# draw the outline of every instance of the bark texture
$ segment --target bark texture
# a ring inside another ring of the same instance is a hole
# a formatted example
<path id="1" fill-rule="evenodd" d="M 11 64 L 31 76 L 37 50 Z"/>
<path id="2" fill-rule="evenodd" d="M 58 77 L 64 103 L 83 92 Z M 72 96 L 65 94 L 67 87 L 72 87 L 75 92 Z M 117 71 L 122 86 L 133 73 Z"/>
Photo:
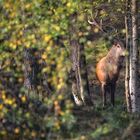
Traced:
<path id="1" fill-rule="evenodd" d="M 25 49 L 24 54 L 24 67 L 25 65 L 24 72 L 24 79 L 25 79 L 24 83 L 25 87 L 27 87 L 29 89 L 33 89 L 39 84 L 38 82 L 39 80 L 37 76 L 40 71 L 39 68 L 39 64 L 37 63 L 38 59 L 39 58 L 35 57 L 35 52 L 36 54 L 37 50 L 33 48 L 31 50 L 31 48 L 29 49 Z"/>
<path id="2" fill-rule="evenodd" d="M 77 40 L 73 39 L 70 44 L 71 44 L 71 54 L 72 68 L 71 72 L 72 78 L 72 92 L 74 100 L 77 105 L 82 105 L 86 104 L 86 102 L 85 98 L 87 99 L 90 94 L 88 78 L 86 64 L 86 59 L 84 53 L 84 46 L 79 44 Z"/>
<path id="3" fill-rule="evenodd" d="M 131 21 L 131 0 L 126 0 L 126 12 L 125 21 L 126 37 L 126 49 L 128 52 L 128 54 L 130 54 L 131 38 L 131 33 L 132 35 L 131 28 L 132 30 Z M 129 81 L 130 77 L 129 72 L 129 55 L 126 56 L 126 62 L 125 60 L 126 64 L 125 79 L 125 93 L 126 97 L 127 111 L 130 112 L 131 112 L 131 107 L 132 109 L 131 105 L 131 101 L 129 87 Z"/>
<path id="4" fill-rule="evenodd" d="M 41 61 L 41 52 L 36 48 L 29 48 L 24 50 L 24 85 L 28 90 L 29 91 L 34 91 L 35 94 L 35 90 L 38 94 L 40 94 L 37 87 L 40 86 L 43 88 L 44 93 L 48 93 L 46 95 L 48 96 L 51 92 L 50 86 L 49 85 L 47 81 L 47 74 L 42 74 L 42 69 L 47 66 L 45 62 L 43 60 L 40 64 L 39 61 L 40 59 Z"/>
<path id="5" fill-rule="evenodd" d="M 138 90 L 138 83 L 139 85 L 138 80 L 138 46 L 137 25 L 138 25 L 137 20 L 137 0 L 133 0 L 131 1 L 132 9 L 131 8 L 132 16 L 132 47 L 130 49 L 130 82 L 129 80 L 130 94 L 131 98 L 132 110 L 130 111 L 135 112 L 140 112 L 140 94 Z"/>

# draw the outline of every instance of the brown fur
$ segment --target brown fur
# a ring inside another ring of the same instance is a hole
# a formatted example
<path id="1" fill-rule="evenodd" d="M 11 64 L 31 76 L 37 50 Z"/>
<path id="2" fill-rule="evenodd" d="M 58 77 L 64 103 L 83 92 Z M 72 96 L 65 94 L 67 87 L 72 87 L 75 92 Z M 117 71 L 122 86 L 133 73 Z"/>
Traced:
<path id="1" fill-rule="evenodd" d="M 112 47 L 106 56 L 101 59 L 98 63 L 96 67 L 96 74 L 98 79 L 101 84 L 102 95 L 103 97 L 103 106 L 105 106 L 106 102 L 106 93 L 109 92 L 111 96 L 111 102 L 114 107 L 114 97 L 115 99 L 114 93 L 115 95 L 116 81 L 118 80 L 119 74 L 121 69 L 125 54 L 125 49 L 122 42 L 118 41 L 112 46 Z"/>

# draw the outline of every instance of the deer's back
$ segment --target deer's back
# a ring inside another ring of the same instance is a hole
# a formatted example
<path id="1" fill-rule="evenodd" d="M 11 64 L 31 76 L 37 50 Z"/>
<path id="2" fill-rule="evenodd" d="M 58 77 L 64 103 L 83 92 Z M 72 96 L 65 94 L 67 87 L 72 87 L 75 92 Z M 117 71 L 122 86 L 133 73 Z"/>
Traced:
<path id="1" fill-rule="evenodd" d="M 119 70 L 118 65 L 113 62 L 113 57 L 112 59 L 107 57 L 108 56 L 104 57 L 97 63 L 96 70 L 96 75 L 98 79 L 101 83 L 105 83 L 105 84 L 107 83 L 116 82 L 118 78 L 119 74 Z"/>

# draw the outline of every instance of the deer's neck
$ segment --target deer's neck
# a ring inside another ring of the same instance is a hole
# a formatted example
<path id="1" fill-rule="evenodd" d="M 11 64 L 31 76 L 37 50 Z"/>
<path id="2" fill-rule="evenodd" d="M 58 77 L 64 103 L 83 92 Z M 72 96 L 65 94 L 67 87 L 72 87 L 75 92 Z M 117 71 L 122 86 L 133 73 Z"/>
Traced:
<path id="1" fill-rule="evenodd" d="M 114 50 L 110 52 L 109 52 L 106 57 L 109 62 L 113 64 L 112 65 L 114 64 L 118 66 L 120 65 L 120 56 L 118 56 L 116 52 Z"/>

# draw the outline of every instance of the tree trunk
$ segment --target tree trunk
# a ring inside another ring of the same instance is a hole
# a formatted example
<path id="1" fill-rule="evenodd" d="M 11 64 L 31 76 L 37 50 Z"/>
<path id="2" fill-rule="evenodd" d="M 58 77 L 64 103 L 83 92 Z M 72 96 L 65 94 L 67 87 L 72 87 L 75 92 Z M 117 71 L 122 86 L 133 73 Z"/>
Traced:
<path id="1" fill-rule="evenodd" d="M 36 91 L 39 89 L 36 87 L 40 85 L 43 89 L 43 91 L 44 89 L 47 97 L 51 92 L 50 86 L 49 85 L 47 81 L 47 74 L 42 74 L 44 75 L 38 76 L 41 74 L 41 70 L 42 70 L 45 65 L 46 67 L 46 63 L 42 61 L 42 63 L 38 63 L 41 58 L 41 56 L 39 55 L 41 55 L 40 51 L 36 48 L 26 48 L 24 51 L 24 59 L 23 57 L 24 61 L 24 85 L 28 90 L 28 94 L 29 92 L 29 91 L 33 91 L 34 94 L 39 91 Z M 40 95 L 42 99 L 42 95 L 40 93 Z M 44 94 L 43 97 L 45 96 Z"/>
<path id="2" fill-rule="evenodd" d="M 24 52 L 24 68 L 25 66 L 24 71 L 24 79 L 25 79 L 24 83 L 25 87 L 26 87 L 31 90 L 31 89 L 35 89 L 35 87 L 36 87 L 38 83 L 38 79 L 37 76 L 39 71 L 38 67 L 39 68 L 37 61 L 37 58 L 35 58 L 35 54 L 37 50 L 33 48 L 28 48 L 30 49 L 25 49 Z"/>
<path id="3" fill-rule="evenodd" d="M 72 39 L 70 45 L 71 43 L 71 52 L 72 68 L 71 74 L 72 76 L 72 92 L 74 99 L 75 103 L 78 105 L 82 105 L 86 104 L 85 97 L 87 97 L 87 95 L 90 95 L 88 78 L 86 66 L 86 61 L 84 53 L 84 47 L 77 42 L 79 41 Z"/>
<path id="4" fill-rule="evenodd" d="M 126 0 L 126 12 L 125 21 L 126 37 L 126 49 L 130 55 L 131 38 L 131 28 L 132 30 L 131 23 L 131 0 Z M 125 78 L 125 93 L 126 97 L 127 111 L 130 112 L 131 112 L 131 107 L 132 109 L 131 105 L 131 102 L 129 88 L 129 81 L 130 77 L 129 72 L 129 55 L 127 55 L 126 58 L 126 63 Z"/>
<path id="5" fill-rule="evenodd" d="M 92 104 L 92 100 L 90 91 L 89 82 L 88 75 L 87 66 L 85 53 L 85 49 L 83 44 L 81 44 L 80 47 L 80 62 L 81 76 L 83 83 L 84 92 L 87 94 L 85 96 L 86 100 L 86 104 L 89 103 L 87 104 Z"/>
<path id="6" fill-rule="evenodd" d="M 132 112 L 140 112 L 140 94 L 138 90 L 138 46 L 137 39 L 138 41 L 137 36 L 137 0 L 132 0 L 132 4 L 131 2 L 132 8 L 132 47 L 130 49 L 130 82 L 129 80 L 130 93 L 132 108 Z"/>

